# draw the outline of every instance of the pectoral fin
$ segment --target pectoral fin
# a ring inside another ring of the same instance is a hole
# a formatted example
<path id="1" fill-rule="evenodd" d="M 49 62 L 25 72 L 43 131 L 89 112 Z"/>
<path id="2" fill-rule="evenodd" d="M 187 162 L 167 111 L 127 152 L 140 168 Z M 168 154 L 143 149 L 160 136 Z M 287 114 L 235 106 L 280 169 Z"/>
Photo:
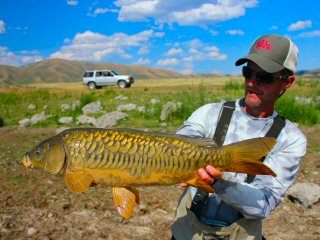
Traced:
<path id="1" fill-rule="evenodd" d="M 67 186 L 72 190 L 76 192 L 83 192 L 87 190 L 89 188 L 93 181 L 93 177 L 89 174 L 78 172 L 70 172 L 65 174 L 64 180 Z"/>
<path id="2" fill-rule="evenodd" d="M 132 216 L 135 204 L 135 203 L 139 203 L 139 193 L 136 189 L 128 187 L 113 187 L 112 189 L 114 201 L 114 203 L 120 215 L 124 217 L 125 219 L 129 219 Z"/>
<path id="3" fill-rule="evenodd" d="M 215 192 L 214 188 L 206 182 L 201 180 L 198 178 L 194 178 L 186 182 L 188 185 L 193 186 L 197 188 L 201 189 L 207 192 L 211 193 Z"/>

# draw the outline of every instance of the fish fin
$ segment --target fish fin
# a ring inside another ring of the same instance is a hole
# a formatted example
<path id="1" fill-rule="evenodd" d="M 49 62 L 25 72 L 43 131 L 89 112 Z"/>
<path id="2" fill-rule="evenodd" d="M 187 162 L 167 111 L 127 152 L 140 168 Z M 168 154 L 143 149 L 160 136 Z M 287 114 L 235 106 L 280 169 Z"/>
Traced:
<path id="1" fill-rule="evenodd" d="M 138 190 L 134 188 L 130 187 L 125 187 L 126 189 L 132 192 L 135 196 L 135 202 L 136 204 L 140 204 L 140 195 Z"/>
<path id="2" fill-rule="evenodd" d="M 76 192 L 83 192 L 87 190 L 90 186 L 93 181 L 93 179 L 92 175 L 84 173 L 78 172 L 68 172 L 70 173 L 66 173 L 64 179 L 65 184 L 72 190 Z"/>
<path id="3" fill-rule="evenodd" d="M 128 219 L 132 216 L 135 204 L 139 202 L 139 194 L 137 190 L 129 187 L 114 187 L 112 188 L 114 203 L 120 215 L 126 219 Z"/>
<path id="4" fill-rule="evenodd" d="M 207 192 L 211 193 L 215 192 L 214 188 L 206 182 L 201 180 L 197 177 L 195 178 L 194 178 L 186 182 L 188 185 L 193 186 L 197 188 L 201 189 Z"/>
<path id="5" fill-rule="evenodd" d="M 260 138 L 255 138 L 246 140 L 228 145 L 223 147 L 225 151 L 230 151 L 233 156 L 232 165 L 231 163 L 230 169 L 226 169 L 222 167 L 223 171 L 230 171 L 234 172 L 251 174 L 262 175 L 269 175 L 276 176 L 276 174 L 267 166 L 260 161 L 260 159 L 268 154 L 276 143 L 276 139 L 271 137 L 264 137 Z"/>

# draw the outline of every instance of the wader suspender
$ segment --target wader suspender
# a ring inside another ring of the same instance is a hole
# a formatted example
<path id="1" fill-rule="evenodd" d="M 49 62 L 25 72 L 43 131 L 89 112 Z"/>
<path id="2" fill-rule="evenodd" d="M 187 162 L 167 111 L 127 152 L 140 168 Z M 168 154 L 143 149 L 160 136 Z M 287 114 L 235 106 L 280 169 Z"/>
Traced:
<path id="1" fill-rule="evenodd" d="M 222 146 L 224 142 L 225 138 L 231 119 L 233 113 L 235 109 L 235 101 L 230 101 L 223 104 L 222 112 L 219 119 L 213 139 L 217 144 L 218 146 Z M 195 213 L 198 218 L 200 218 L 202 208 L 207 199 L 209 195 L 208 192 L 203 191 L 205 190 L 198 189 L 195 196 L 194 196 L 190 210 Z M 285 124 L 285 120 L 283 117 L 277 116 L 274 121 L 271 127 L 265 136 L 268 137 L 272 137 L 277 138 Z M 255 175 L 248 174 L 247 179 L 247 183 L 253 182 Z M 264 157 L 259 160 L 264 161 L 265 157 Z"/>

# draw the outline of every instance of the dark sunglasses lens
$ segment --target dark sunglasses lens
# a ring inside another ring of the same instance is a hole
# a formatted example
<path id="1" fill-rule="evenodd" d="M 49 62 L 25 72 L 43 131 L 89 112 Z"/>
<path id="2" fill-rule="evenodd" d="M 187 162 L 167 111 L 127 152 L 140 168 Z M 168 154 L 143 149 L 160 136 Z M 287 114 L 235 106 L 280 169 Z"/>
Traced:
<path id="1" fill-rule="evenodd" d="M 274 82 L 274 76 L 271 74 L 263 73 L 260 73 L 256 74 L 256 80 L 260 82 L 261 83 L 269 84 Z"/>
<path id="2" fill-rule="evenodd" d="M 244 78 L 249 79 L 255 76 L 256 80 L 257 81 L 261 83 L 269 84 L 274 82 L 275 78 L 274 78 L 273 74 L 257 72 L 252 71 L 249 67 L 245 66 L 242 69 L 242 74 Z"/>
<path id="3" fill-rule="evenodd" d="M 248 67 L 244 66 L 242 69 L 242 74 L 244 78 L 249 79 L 252 77 L 252 72 Z"/>

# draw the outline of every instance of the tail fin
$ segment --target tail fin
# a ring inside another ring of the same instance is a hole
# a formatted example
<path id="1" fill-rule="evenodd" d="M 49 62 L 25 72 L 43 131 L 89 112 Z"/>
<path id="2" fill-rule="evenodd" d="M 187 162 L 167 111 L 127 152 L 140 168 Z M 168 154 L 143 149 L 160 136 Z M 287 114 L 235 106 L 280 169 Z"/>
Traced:
<path id="1" fill-rule="evenodd" d="M 231 164 L 230 169 L 224 169 L 224 171 L 230 171 L 234 172 L 251 174 L 260 175 L 269 175 L 276 176 L 276 174 L 267 166 L 263 164 L 260 160 L 263 157 L 272 149 L 276 142 L 276 139 L 271 137 L 264 137 L 262 138 L 255 138 L 246 140 L 228 145 L 223 147 L 225 151 L 230 151 L 233 159 Z"/>

